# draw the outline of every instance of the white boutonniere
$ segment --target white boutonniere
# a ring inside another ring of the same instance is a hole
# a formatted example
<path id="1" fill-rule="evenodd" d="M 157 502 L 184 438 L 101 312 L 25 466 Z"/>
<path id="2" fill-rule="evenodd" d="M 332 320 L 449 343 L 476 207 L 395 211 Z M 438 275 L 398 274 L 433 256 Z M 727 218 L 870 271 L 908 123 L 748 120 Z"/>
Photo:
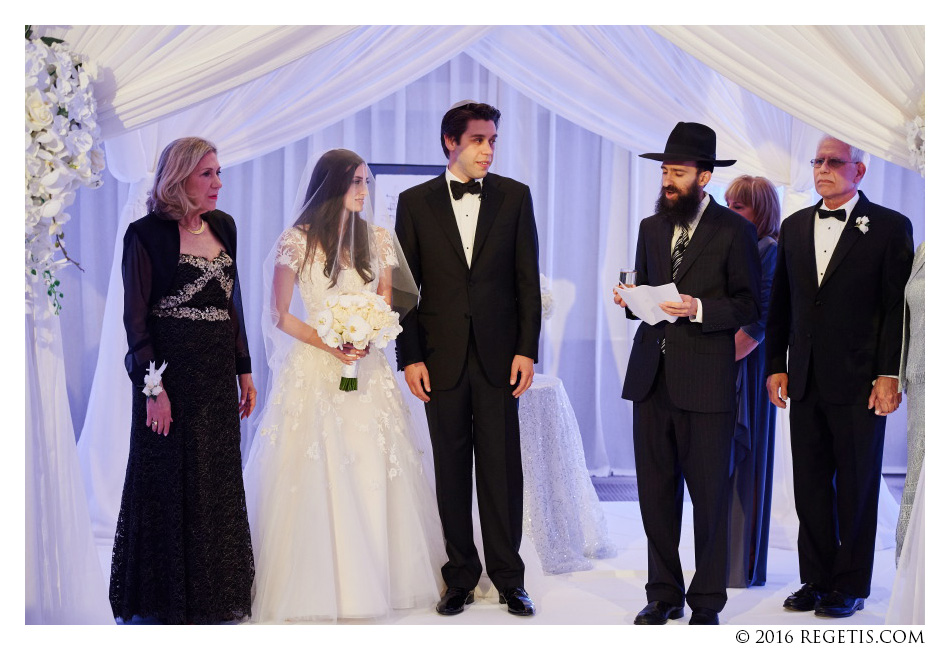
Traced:
<path id="1" fill-rule="evenodd" d="M 856 219 L 856 225 L 855 227 L 859 229 L 863 234 L 868 232 L 869 217 L 865 216 L 861 216 Z"/>
<path id="2" fill-rule="evenodd" d="M 163 390 L 161 383 L 162 374 L 168 365 L 165 361 L 158 370 L 156 370 L 154 361 L 151 361 L 147 372 L 144 378 L 145 386 L 142 392 L 150 399 L 154 400 Z"/>

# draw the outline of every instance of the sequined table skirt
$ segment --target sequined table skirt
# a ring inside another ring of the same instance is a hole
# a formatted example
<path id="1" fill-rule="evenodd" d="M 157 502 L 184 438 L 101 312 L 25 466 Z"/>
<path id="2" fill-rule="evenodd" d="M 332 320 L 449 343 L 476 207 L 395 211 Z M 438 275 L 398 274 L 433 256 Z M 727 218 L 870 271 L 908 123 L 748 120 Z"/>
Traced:
<path id="1" fill-rule="evenodd" d="M 524 531 L 531 539 L 539 555 L 544 573 L 557 574 L 592 569 L 591 560 L 616 556 L 616 551 L 608 537 L 605 517 L 588 473 L 579 429 L 573 409 L 560 379 L 551 375 L 536 374 L 531 388 L 520 398 L 519 413 L 524 481 Z"/>

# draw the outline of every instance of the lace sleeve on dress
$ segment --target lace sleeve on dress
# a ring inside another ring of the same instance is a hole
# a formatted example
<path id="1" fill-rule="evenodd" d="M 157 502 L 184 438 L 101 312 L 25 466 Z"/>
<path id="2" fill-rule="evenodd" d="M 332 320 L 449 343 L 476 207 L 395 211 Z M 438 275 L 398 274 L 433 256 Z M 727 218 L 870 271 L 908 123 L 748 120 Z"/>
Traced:
<path id="1" fill-rule="evenodd" d="M 293 227 L 284 231 L 279 238 L 275 258 L 275 265 L 284 266 L 290 268 L 299 274 L 301 264 L 305 254 L 306 248 L 306 237 L 299 229 Z"/>
<path id="2" fill-rule="evenodd" d="M 394 267 L 398 266 L 398 260 L 392 235 L 388 230 L 380 227 L 375 227 L 375 236 L 377 252 L 377 256 L 381 266 L 390 267 Z"/>

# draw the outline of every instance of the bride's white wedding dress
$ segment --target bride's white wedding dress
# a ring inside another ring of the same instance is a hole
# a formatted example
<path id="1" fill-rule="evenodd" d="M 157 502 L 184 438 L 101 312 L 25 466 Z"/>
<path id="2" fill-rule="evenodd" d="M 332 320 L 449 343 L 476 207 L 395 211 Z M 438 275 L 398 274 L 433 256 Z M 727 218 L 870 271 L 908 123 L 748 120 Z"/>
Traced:
<path id="1" fill-rule="evenodd" d="M 332 355 L 295 339 L 286 354 L 272 371 L 272 385 L 246 465 L 244 475 L 256 570 L 251 621 L 266 622 L 384 617 L 394 609 L 429 607 L 437 602 L 443 585 L 439 569 L 446 559 L 433 489 L 423 471 L 422 445 L 414 445 L 409 427 L 411 419 L 392 370 L 382 351 L 374 348 L 358 364 L 358 391 L 344 392 L 339 389 L 342 364 Z M 311 326 L 328 292 L 376 291 L 377 281 L 366 284 L 352 268 L 340 271 L 337 287 L 330 288 L 321 253 L 307 269 L 300 270 L 306 244 L 305 234 L 292 227 L 282 234 L 276 250 L 276 263 L 295 269 L 297 286 Z M 383 229 L 374 230 L 383 263 L 394 264 L 391 235 Z"/>

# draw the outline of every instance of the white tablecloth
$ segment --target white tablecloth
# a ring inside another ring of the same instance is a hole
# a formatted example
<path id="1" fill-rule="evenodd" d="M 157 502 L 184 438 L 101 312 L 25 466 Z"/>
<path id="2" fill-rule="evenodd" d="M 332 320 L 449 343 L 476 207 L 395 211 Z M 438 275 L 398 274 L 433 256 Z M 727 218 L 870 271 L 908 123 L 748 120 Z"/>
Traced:
<path id="1" fill-rule="evenodd" d="M 553 574 L 592 569 L 591 559 L 612 557 L 617 554 L 608 537 L 605 517 L 588 473 L 579 430 L 574 412 L 560 378 L 536 373 L 532 387 L 520 398 L 519 413 L 524 481 L 524 531 L 531 539 L 539 555 L 544 573 Z"/>

